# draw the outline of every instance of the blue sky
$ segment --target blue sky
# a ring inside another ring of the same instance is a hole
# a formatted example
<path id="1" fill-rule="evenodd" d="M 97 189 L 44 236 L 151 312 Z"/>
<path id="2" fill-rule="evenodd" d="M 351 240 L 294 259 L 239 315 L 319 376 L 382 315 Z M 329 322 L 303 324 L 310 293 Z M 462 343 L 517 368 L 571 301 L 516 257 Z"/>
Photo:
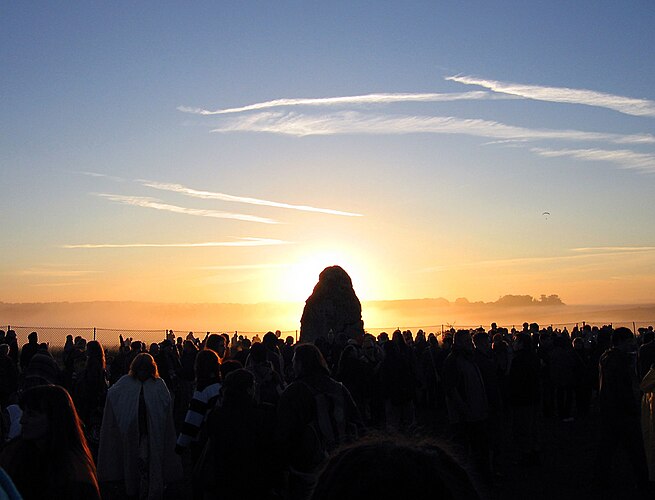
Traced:
<path id="1" fill-rule="evenodd" d="M 302 300 L 322 266 L 344 262 L 364 298 L 458 297 L 490 301 L 505 293 L 559 293 L 568 302 L 646 302 L 655 283 L 653 202 L 655 163 L 654 127 L 655 65 L 648 49 L 655 46 L 655 6 L 650 2 L 377 2 L 221 2 L 5 3 L 0 21 L 1 88 L 0 163 L 4 192 L 0 200 L 0 224 L 3 229 L 0 301 L 119 299 L 179 301 L 223 301 Z M 218 111 L 281 99 L 315 99 L 402 93 L 413 97 L 296 104 L 215 115 L 188 112 L 188 108 Z M 185 194 L 181 188 L 356 214 L 341 215 Z M 422 101 L 415 95 L 428 93 L 447 96 Z M 174 189 L 153 189 L 153 183 L 179 185 Z M 281 224 L 232 218 L 235 214 Z"/>

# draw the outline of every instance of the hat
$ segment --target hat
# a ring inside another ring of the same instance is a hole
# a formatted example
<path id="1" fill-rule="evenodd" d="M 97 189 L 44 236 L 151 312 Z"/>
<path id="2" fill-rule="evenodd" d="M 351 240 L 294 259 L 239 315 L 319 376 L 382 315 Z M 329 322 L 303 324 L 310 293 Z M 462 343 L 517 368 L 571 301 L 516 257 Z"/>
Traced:
<path id="1" fill-rule="evenodd" d="M 54 384 L 58 384 L 59 374 L 60 370 L 54 358 L 46 354 L 38 353 L 31 358 L 25 374 L 26 377 L 38 377 L 43 379 L 50 383 Z"/>

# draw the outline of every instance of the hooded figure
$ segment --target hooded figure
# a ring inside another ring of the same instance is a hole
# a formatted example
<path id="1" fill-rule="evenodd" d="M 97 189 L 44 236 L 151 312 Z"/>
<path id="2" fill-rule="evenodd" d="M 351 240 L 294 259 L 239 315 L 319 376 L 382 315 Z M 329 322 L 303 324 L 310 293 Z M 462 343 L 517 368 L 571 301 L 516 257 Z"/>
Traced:
<path id="1" fill-rule="evenodd" d="M 119 481 L 124 483 L 126 495 L 152 500 L 162 499 L 166 482 L 173 482 L 182 478 L 182 471 L 180 459 L 175 453 L 176 434 L 174 429 L 171 398 L 165 383 L 158 375 L 156 364 L 150 354 L 142 353 L 135 357 L 131 365 L 129 374 L 124 376 L 108 390 L 101 430 L 98 457 L 98 481 Z"/>

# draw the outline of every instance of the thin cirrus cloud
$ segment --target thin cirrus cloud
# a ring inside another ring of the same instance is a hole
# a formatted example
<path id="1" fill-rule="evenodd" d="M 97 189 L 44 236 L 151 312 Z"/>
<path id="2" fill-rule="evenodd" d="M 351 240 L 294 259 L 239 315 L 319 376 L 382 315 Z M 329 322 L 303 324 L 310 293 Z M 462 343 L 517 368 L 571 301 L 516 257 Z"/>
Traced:
<path id="1" fill-rule="evenodd" d="M 100 271 L 86 270 L 59 269 L 48 267 L 36 267 L 32 268 L 26 269 L 17 272 L 18 275 L 25 276 L 52 277 L 79 277 L 97 273 Z"/>
<path id="2" fill-rule="evenodd" d="M 583 105 L 606 108 L 628 115 L 637 116 L 655 117 L 655 101 L 628 97 L 584 89 L 576 89 L 561 87 L 554 87 L 522 84 L 477 78 L 470 76 L 453 75 L 444 79 L 468 85 L 477 85 L 496 92 L 524 98 L 543 101 Z"/>
<path id="3" fill-rule="evenodd" d="M 508 96 L 500 96 L 484 91 L 475 91 L 471 92 L 451 93 L 381 93 L 351 96 L 343 96 L 320 98 L 285 98 L 256 103 L 239 107 L 211 110 L 182 106 L 177 108 L 181 112 L 203 115 L 216 115 L 237 113 L 262 110 L 281 107 L 308 106 L 328 106 L 351 105 L 386 104 L 405 102 L 444 102 L 466 100 L 475 100 L 512 98 Z"/>
<path id="4" fill-rule="evenodd" d="M 35 287 L 58 287 L 75 286 L 79 286 L 80 284 L 89 283 L 85 281 L 77 281 L 75 282 L 67 282 L 45 283 L 39 283 L 31 284 L 28 286 Z"/>
<path id="5" fill-rule="evenodd" d="M 182 214 L 205 217 L 237 220 L 267 224 L 281 224 L 278 221 L 268 218 L 236 213 L 212 210 L 183 207 L 164 203 L 157 199 L 146 197 L 120 195 L 100 193 L 94 193 L 95 195 L 109 200 L 115 202 L 128 205 L 165 211 Z"/>
<path id="6" fill-rule="evenodd" d="M 237 132 L 264 132 L 298 136 L 352 134 L 408 134 L 412 133 L 461 134 L 503 140 L 555 140 L 578 141 L 602 141 L 623 144 L 655 144 L 655 136 L 648 134 L 622 134 L 590 132 L 575 130 L 535 129 L 507 125 L 500 122 L 478 119 L 462 119 L 454 117 L 427 116 L 373 115 L 349 111 L 328 114 L 310 115 L 295 113 L 262 112 L 228 119 L 220 126 L 211 130 L 216 133 Z"/>
<path id="7" fill-rule="evenodd" d="M 613 163 L 619 165 L 621 168 L 637 170 L 646 173 L 655 173 L 655 155 L 643 153 L 639 153 L 629 150 L 612 150 L 590 149 L 566 149 L 556 150 L 545 148 L 531 148 L 531 151 L 541 156 L 552 158 L 565 157 L 569 157 L 585 161 L 601 161 Z"/>
<path id="8" fill-rule="evenodd" d="M 111 180 L 115 182 L 123 182 L 127 181 L 124 178 L 96 172 L 86 171 L 71 171 L 73 173 L 90 177 L 99 178 L 105 178 Z"/>
<path id="9" fill-rule="evenodd" d="M 261 270 L 274 269 L 287 268 L 291 266 L 291 264 L 244 264 L 242 265 L 202 266 L 197 269 L 205 270 L 225 271 L 240 270 Z"/>
<path id="10" fill-rule="evenodd" d="M 441 265 L 422 269 L 418 272 L 428 273 L 449 271 L 473 268 L 513 267 L 526 265 L 530 266 L 540 264 L 555 264 L 573 261 L 574 262 L 587 260 L 602 259 L 609 257 L 624 256 L 636 253 L 638 251 L 647 252 L 655 249 L 655 247 L 591 247 L 587 248 L 577 248 L 569 249 L 576 254 L 570 255 L 566 255 L 543 257 L 525 257 L 480 261 L 446 265 Z"/>
<path id="11" fill-rule="evenodd" d="M 160 190 L 178 193 L 197 198 L 206 199 L 212 199 L 231 202 L 235 202 L 263 206 L 290 209 L 302 211 L 353 217 L 361 217 L 361 214 L 330 209 L 303 205 L 297 205 L 253 198 L 237 196 L 216 192 L 193 189 L 179 184 L 155 182 L 156 181 L 138 180 L 142 185 Z"/>
<path id="12" fill-rule="evenodd" d="M 91 249 L 114 248 L 196 248 L 219 247 L 249 247 L 270 246 L 290 244 L 291 242 L 282 240 L 263 238 L 246 237 L 244 238 L 239 238 L 235 241 L 206 242 L 194 243 L 139 243 L 117 244 L 75 244 L 63 245 L 62 248 L 73 249 Z"/>
<path id="13" fill-rule="evenodd" d="M 655 251 L 655 246 L 604 246 L 600 247 L 582 247 L 572 248 L 571 251 L 579 253 L 614 253 L 619 252 L 623 253 L 644 252 L 650 252 Z"/>

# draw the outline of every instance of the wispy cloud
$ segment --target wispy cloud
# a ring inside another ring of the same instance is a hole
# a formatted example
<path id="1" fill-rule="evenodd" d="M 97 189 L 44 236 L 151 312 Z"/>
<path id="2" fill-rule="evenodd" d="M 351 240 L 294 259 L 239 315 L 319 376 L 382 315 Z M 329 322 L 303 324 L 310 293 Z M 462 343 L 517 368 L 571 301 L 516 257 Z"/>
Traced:
<path id="1" fill-rule="evenodd" d="M 552 102 L 579 104 L 610 109 L 622 113 L 635 116 L 642 116 L 655 117 L 655 101 L 644 99 L 634 98 L 583 89 L 576 89 L 561 87 L 553 87 L 522 84 L 477 78 L 470 76 L 454 75 L 445 79 L 463 84 L 480 86 L 497 92 L 530 99 Z"/>
<path id="2" fill-rule="evenodd" d="M 545 157 L 570 157 L 581 160 L 588 161 L 601 161 L 610 162 L 618 165 L 622 168 L 639 170 L 645 172 L 651 173 L 655 172 L 655 155 L 635 152 L 630 150 L 611 150 L 589 149 L 566 149 L 556 150 L 545 148 L 531 148 L 532 152 Z"/>
<path id="3" fill-rule="evenodd" d="M 34 267 L 29 269 L 19 270 L 16 274 L 23 276 L 55 277 L 74 277 L 85 276 L 98 273 L 100 271 L 86 270 L 56 269 L 57 268 L 43 267 Z"/>
<path id="4" fill-rule="evenodd" d="M 121 177 L 104 174 L 95 172 L 85 171 L 75 171 L 71 172 L 73 173 L 90 177 L 99 178 L 104 178 L 117 182 L 125 182 L 125 179 Z"/>
<path id="5" fill-rule="evenodd" d="M 164 203 L 157 199 L 146 197 L 120 195 L 100 193 L 94 193 L 95 195 L 118 203 L 146 208 L 148 208 L 182 214 L 205 217 L 226 219 L 230 219 L 268 224 L 278 224 L 281 223 L 273 219 L 236 213 L 204 209 L 198 209 L 178 206 Z"/>
<path id="6" fill-rule="evenodd" d="M 41 283 L 31 284 L 28 286 L 35 287 L 57 287 L 74 286 L 78 286 L 82 284 L 89 283 L 86 281 L 78 281 L 76 282 L 61 282 L 45 283 Z"/>
<path id="7" fill-rule="evenodd" d="M 478 119 L 462 119 L 453 117 L 385 115 L 369 115 L 351 111 L 330 114 L 312 115 L 289 113 L 263 112 L 229 119 L 212 131 L 217 133 L 234 132 L 262 132 L 283 134 L 297 136 L 346 134 L 407 134 L 411 133 L 462 134 L 502 140 L 544 140 L 548 139 L 572 141 L 603 141 L 616 143 L 647 144 L 655 143 L 655 136 L 648 134 L 635 134 L 629 135 L 571 130 L 533 129 L 513 126 L 494 121 Z"/>
<path id="8" fill-rule="evenodd" d="M 577 253 L 571 255 L 566 255 L 542 257 L 524 257 L 503 259 L 489 260 L 470 262 L 436 266 L 422 269 L 418 272 L 440 272 L 473 268 L 500 267 L 511 267 L 525 265 L 533 265 L 585 260 L 590 259 L 595 259 L 633 254 L 639 251 L 645 252 L 655 250 L 655 247 L 583 247 L 570 249 L 570 250 Z"/>
<path id="9" fill-rule="evenodd" d="M 212 266 L 202 266 L 197 269 L 206 270 L 212 270 L 216 271 L 225 270 L 229 271 L 234 270 L 251 270 L 274 269 L 287 268 L 291 266 L 291 264 L 247 264 L 243 265 L 234 265 Z"/>
<path id="10" fill-rule="evenodd" d="M 190 243 L 139 243 L 117 244 L 75 244 L 63 245 L 62 248 L 73 249 L 90 249 L 113 248 L 185 248 L 208 247 L 250 247 L 269 246 L 290 244 L 291 242 L 282 240 L 262 238 L 247 237 L 245 238 L 239 238 L 235 241 L 210 242 Z"/>
<path id="11" fill-rule="evenodd" d="M 648 252 L 655 251 L 655 246 L 604 246 L 600 247 L 582 247 L 572 248 L 571 251 L 581 253 L 612 253 L 619 252 L 623 253 L 642 252 Z"/>
<path id="12" fill-rule="evenodd" d="M 302 211 L 354 217 L 361 217 L 361 214 L 311 206 L 290 204 L 254 198 L 238 196 L 215 192 L 193 189 L 179 184 L 155 182 L 156 181 L 138 180 L 141 184 L 155 189 L 174 192 L 197 198 L 206 199 L 212 199 L 231 202 L 235 202 L 256 205 L 290 209 Z"/>
<path id="13" fill-rule="evenodd" d="M 497 99 L 501 97 L 485 91 L 476 91 L 472 92 L 452 93 L 380 93 L 352 96 L 344 96 L 320 98 L 285 98 L 251 104 L 245 106 L 213 110 L 183 106 L 178 106 L 178 110 L 183 112 L 202 115 L 218 115 L 270 109 L 280 107 L 309 106 L 365 105 L 370 104 L 389 104 L 403 102 L 442 102 L 467 100 Z"/>

